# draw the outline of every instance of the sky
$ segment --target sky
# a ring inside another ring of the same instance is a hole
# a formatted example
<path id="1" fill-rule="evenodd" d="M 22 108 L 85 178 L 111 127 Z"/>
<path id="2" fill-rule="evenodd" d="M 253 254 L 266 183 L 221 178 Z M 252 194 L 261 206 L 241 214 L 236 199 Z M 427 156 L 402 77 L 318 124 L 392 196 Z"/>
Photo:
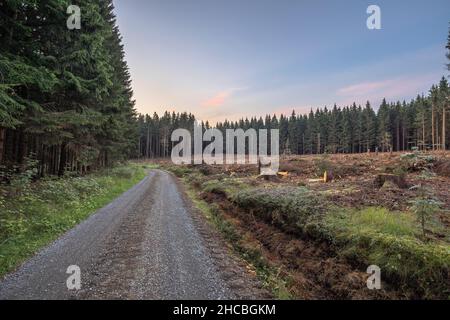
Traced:
<path id="1" fill-rule="evenodd" d="M 191 112 L 199 119 L 214 122 L 270 114 L 307 113 L 312 108 L 350 105 L 354 102 L 364 105 L 368 99 L 376 110 L 383 97 L 390 101 L 409 100 L 422 93 L 426 94 L 433 83 L 438 83 L 442 76 L 447 76 L 445 51 L 450 19 L 450 0 L 419 1 L 415 0 L 304 0 L 114 0 L 115 11 L 123 39 L 127 61 L 131 72 L 134 95 L 138 112 L 152 114 L 166 111 Z M 381 30 L 368 30 L 366 23 L 368 18 L 367 7 L 373 4 L 379 6 L 381 11 Z"/>

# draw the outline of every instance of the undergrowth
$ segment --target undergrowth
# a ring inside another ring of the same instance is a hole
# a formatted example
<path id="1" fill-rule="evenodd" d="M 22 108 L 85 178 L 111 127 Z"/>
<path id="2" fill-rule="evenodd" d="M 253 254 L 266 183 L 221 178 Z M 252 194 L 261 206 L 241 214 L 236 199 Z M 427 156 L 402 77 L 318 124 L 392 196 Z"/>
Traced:
<path id="1" fill-rule="evenodd" d="M 146 175 L 143 167 L 132 165 L 123 165 L 81 177 L 48 178 L 35 182 L 22 180 L 19 189 L 17 185 L 12 186 L 14 190 L 10 190 L 11 186 L 0 186 L 0 277 L 12 270 L 38 250 L 52 241 L 66 231 L 72 228 L 98 209 L 102 207 L 141 180 Z"/>

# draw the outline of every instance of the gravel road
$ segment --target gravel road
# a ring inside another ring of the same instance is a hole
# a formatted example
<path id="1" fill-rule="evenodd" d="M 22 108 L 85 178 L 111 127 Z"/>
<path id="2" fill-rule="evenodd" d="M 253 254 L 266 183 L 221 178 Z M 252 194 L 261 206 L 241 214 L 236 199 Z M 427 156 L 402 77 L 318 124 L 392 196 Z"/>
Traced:
<path id="1" fill-rule="evenodd" d="M 198 215 L 184 196 L 182 188 L 171 174 L 160 170 L 152 170 L 146 178 L 111 203 L 65 234 L 25 263 L 15 272 L 5 277 L 0 283 L 0 299 L 219 299 L 262 298 L 268 297 L 257 281 L 246 269 L 244 264 L 229 253 L 226 246 L 215 233 Z M 70 265 L 78 265 L 81 270 L 81 290 L 68 290 L 66 280 L 70 275 L 65 272 Z"/>

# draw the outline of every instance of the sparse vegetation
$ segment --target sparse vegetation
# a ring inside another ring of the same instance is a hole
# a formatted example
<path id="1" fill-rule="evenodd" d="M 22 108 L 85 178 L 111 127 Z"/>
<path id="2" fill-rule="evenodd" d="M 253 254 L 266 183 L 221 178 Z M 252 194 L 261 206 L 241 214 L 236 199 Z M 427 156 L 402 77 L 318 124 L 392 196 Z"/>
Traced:
<path id="1" fill-rule="evenodd" d="M 213 209 L 216 219 L 224 219 L 218 206 L 222 200 L 228 203 L 240 213 L 234 215 L 237 220 L 245 220 L 245 214 L 251 216 L 250 221 L 256 220 L 276 228 L 286 234 L 317 243 L 327 243 L 330 256 L 342 258 L 355 268 L 364 271 L 368 265 L 375 264 L 381 267 L 383 279 L 391 290 L 395 290 L 404 298 L 448 298 L 450 294 L 448 287 L 450 265 L 448 213 L 450 206 L 447 195 L 449 182 L 434 175 L 434 163 L 442 163 L 443 159 L 433 155 L 427 155 L 416 151 L 413 155 L 400 156 L 395 154 L 387 154 L 374 159 L 375 155 L 360 155 L 290 158 L 288 162 L 282 161 L 281 167 L 294 169 L 284 178 L 277 182 L 269 182 L 256 178 L 256 172 L 249 176 L 248 171 L 242 172 L 234 166 L 232 171 L 212 166 L 205 175 L 194 168 L 183 178 L 203 196 L 202 205 Z M 372 182 L 379 175 L 400 177 L 407 187 L 379 188 Z M 323 170 L 331 170 L 340 173 L 332 183 L 309 182 L 309 177 L 314 177 Z M 236 239 L 236 234 L 230 231 L 228 226 L 218 226 L 230 243 L 243 242 Z M 437 200 L 423 202 L 422 183 L 427 183 L 427 193 Z M 256 249 L 267 259 L 263 251 Z M 438 201 L 441 209 L 437 210 Z M 292 286 L 288 291 L 292 293 Z"/>

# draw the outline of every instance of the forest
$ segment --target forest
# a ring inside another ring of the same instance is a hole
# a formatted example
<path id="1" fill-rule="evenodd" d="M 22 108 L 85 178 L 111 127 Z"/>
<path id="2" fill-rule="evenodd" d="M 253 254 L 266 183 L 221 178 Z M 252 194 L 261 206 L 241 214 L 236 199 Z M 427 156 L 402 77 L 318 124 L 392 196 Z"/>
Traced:
<path id="1" fill-rule="evenodd" d="M 68 17 L 66 11 L 71 2 L 66 0 L 36 1 L 32 0 L 18 1 L 0 1 L 0 162 L 4 167 L 20 170 L 30 159 L 38 162 L 40 176 L 49 175 L 64 175 L 66 170 L 82 173 L 90 170 L 107 166 L 116 160 L 126 159 L 135 156 L 137 145 L 136 113 L 132 96 L 130 75 L 124 57 L 124 50 L 114 14 L 112 0 L 82 0 L 76 2 L 82 9 L 82 29 L 69 31 L 66 24 Z"/>
<path id="2" fill-rule="evenodd" d="M 138 115 L 135 109 L 130 74 L 124 56 L 124 50 L 114 14 L 112 0 L 90 1 L 78 1 L 83 9 L 83 27 L 79 30 L 69 30 L 66 25 L 68 0 L 56 0 L 39 2 L 29 1 L 0 1 L 0 40 L 2 44 L 0 51 L 0 163 L 6 168 L 20 171 L 29 160 L 37 161 L 40 175 L 63 175 L 66 171 L 82 173 L 107 166 L 118 160 L 134 158 L 154 158 L 170 156 L 173 145 L 170 141 L 171 132 L 178 128 L 192 128 L 196 117 L 192 114 L 166 111 L 163 115 Z M 385 98 L 380 106 L 372 106 L 369 101 L 364 105 L 336 106 L 313 109 L 308 114 L 272 115 L 220 122 L 213 125 L 223 131 L 236 128 L 280 129 L 280 153 L 305 154 L 342 153 L 361 153 L 371 151 L 435 150 L 448 149 L 450 145 L 449 117 L 447 116 L 450 87 L 444 76 L 426 95 L 420 94 L 411 101 L 388 102 Z M 207 121 L 201 124 L 206 129 L 214 126 Z M 450 49 L 450 37 L 446 49 Z"/>
<path id="3" fill-rule="evenodd" d="M 214 126 L 222 131 L 224 135 L 226 129 L 280 129 L 280 152 L 288 154 L 358 153 L 369 152 L 405 151 L 414 149 L 423 150 L 447 150 L 450 146 L 450 131 L 446 130 L 450 124 L 450 118 L 445 115 L 448 111 L 450 88 L 447 80 L 443 76 L 438 85 L 432 86 L 427 96 L 419 95 L 410 102 L 404 102 L 387 103 L 385 98 L 376 112 L 369 102 L 363 107 L 354 103 L 350 106 L 313 109 L 307 114 L 296 114 L 294 110 L 291 115 L 267 115 L 263 118 L 252 117 L 238 120 L 219 122 Z M 161 118 L 155 113 L 152 117 L 148 115 L 140 115 L 138 120 L 140 136 L 139 144 L 141 157 L 154 158 L 169 156 L 173 145 L 170 141 L 171 132 L 178 128 L 187 128 L 192 130 L 195 117 L 190 114 L 165 112 Z M 207 121 L 200 123 L 205 130 L 214 127 Z"/>

